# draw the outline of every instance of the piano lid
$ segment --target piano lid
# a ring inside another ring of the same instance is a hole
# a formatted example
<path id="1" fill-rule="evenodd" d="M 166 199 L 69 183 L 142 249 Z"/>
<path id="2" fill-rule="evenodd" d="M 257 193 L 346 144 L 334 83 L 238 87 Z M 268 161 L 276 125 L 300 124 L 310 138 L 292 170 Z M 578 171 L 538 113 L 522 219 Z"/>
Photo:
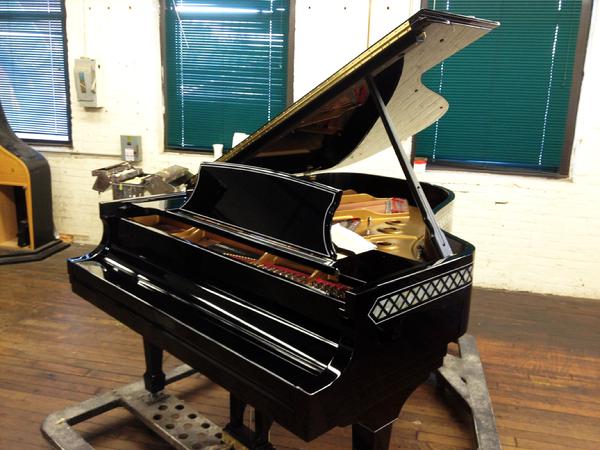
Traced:
<path id="1" fill-rule="evenodd" d="M 372 76 L 385 102 L 400 139 L 404 139 L 422 130 L 441 117 L 449 107 L 446 100 L 421 84 L 421 74 L 498 26 L 497 22 L 423 9 L 372 46 L 219 159 L 220 162 L 232 162 L 293 173 L 306 173 L 355 162 L 390 147 L 390 142 L 379 117 L 376 105 L 370 98 L 370 94 L 365 77 Z"/>

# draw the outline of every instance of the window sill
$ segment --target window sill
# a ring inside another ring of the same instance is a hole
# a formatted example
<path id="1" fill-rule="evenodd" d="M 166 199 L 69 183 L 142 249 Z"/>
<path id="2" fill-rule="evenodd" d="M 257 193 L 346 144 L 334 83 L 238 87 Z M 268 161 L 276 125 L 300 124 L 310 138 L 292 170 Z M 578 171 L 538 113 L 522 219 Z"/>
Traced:
<path id="1" fill-rule="evenodd" d="M 70 154 L 75 153 L 74 148 L 70 144 L 56 145 L 41 144 L 31 143 L 26 143 L 31 147 L 37 151 L 45 153 L 68 153 Z"/>
<path id="2" fill-rule="evenodd" d="M 212 156 L 213 154 L 213 149 L 190 149 L 172 148 L 168 148 L 168 147 L 164 149 L 164 153 L 182 154 L 187 155 L 193 155 L 193 154 L 205 156 Z"/>
<path id="3" fill-rule="evenodd" d="M 84 152 L 80 152 L 76 151 L 73 147 L 69 146 L 53 146 L 41 145 L 29 144 L 33 149 L 47 155 L 64 155 L 85 157 L 104 158 L 114 160 L 121 160 L 122 156 L 120 153 L 104 153 Z"/>
<path id="4" fill-rule="evenodd" d="M 569 179 L 569 175 L 564 174 L 517 168 L 499 167 L 492 167 L 484 165 L 479 166 L 475 165 L 467 165 L 458 163 L 454 164 L 450 163 L 443 163 L 437 162 L 435 163 L 427 163 L 427 171 L 432 172 L 456 172 L 477 173 L 499 175 L 520 176 L 536 178 L 555 179 L 562 180 Z"/>

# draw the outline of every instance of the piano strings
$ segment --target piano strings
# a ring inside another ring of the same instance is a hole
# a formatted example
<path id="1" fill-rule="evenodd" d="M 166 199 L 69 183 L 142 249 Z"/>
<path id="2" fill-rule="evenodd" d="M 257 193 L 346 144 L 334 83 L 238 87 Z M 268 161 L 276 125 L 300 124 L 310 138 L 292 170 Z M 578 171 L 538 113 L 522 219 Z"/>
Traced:
<path id="1" fill-rule="evenodd" d="M 377 250 L 398 255 L 414 260 L 420 260 L 422 256 L 422 243 L 425 233 L 425 227 L 420 214 L 416 208 L 409 205 L 406 199 L 394 197 L 388 198 L 377 198 L 368 194 L 345 191 L 340 204 L 334 216 L 333 222 L 338 223 L 356 233 L 375 245 Z M 226 238 L 187 224 L 163 217 L 153 215 L 132 218 L 137 222 L 160 230 L 174 236 L 202 246 L 222 255 L 276 275 L 338 299 L 344 299 L 351 287 L 341 282 L 336 275 L 327 274 L 315 269 Z"/>
<path id="2" fill-rule="evenodd" d="M 222 255 L 253 266 L 284 278 L 338 299 L 344 299 L 346 293 L 351 287 L 339 281 L 337 276 L 327 274 L 315 269 L 234 241 L 228 239 L 195 227 L 190 226 L 184 223 L 158 216 L 141 216 L 132 218 L 133 220 L 144 225 L 153 227 L 169 234 L 195 243 Z"/>

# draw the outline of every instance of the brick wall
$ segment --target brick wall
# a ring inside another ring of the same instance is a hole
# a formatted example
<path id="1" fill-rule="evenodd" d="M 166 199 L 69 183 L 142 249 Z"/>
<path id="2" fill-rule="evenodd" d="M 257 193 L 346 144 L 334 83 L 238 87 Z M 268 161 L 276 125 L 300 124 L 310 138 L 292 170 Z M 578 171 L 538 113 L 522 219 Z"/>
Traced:
<path id="1" fill-rule="evenodd" d="M 453 232 L 477 245 L 476 284 L 482 286 L 586 297 L 600 298 L 600 208 L 596 205 L 600 192 L 600 123 L 595 104 L 600 97 L 600 90 L 595 80 L 600 79 L 600 14 L 594 11 L 577 126 L 571 177 L 565 180 L 452 171 L 428 171 L 422 179 L 449 187 L 457 193 Z M 79 242 L 97 243 L 100 237 L 101 225 L 98 219 L 98 201 L 111 198 L 108 194 L 99 195 L 92 190 L 92 169 L 118 162 L 119 134 L 141 134 L 145 170 L 153 171 L 171 164 L 179 164 L 195 170 L 200 162 L 210 157 L 163 151 L 163 113 L 158 0 L 123 2 L 115 0 L 67 1 L 69 61 L 82 55 L 97 58 L 101 65 L 105 107 L 99 111 L 84 111 L 73 98 L 73 149 L 45 150 L 52 169 L 55 224 L 59 232 L 74 235 Z M 297 20 L 294 81 L 294 96 L 299 97 L 345 62 L 419 7 L 419 1 L 397 2 L 378 0 L 371 1 L 371 27 L 367 24 L 369 2 L 365 0 L 351 2 L 335 0 L 324 2 L 297 0 Z M 369 160 L 354 169 L 395 176 L 400 168 L 388 152 Z M 325 20 L 330 24 L 327 29 L 317 25 Z M 329 20 L 333 13 L 338 18 L 334 21 Z"/>

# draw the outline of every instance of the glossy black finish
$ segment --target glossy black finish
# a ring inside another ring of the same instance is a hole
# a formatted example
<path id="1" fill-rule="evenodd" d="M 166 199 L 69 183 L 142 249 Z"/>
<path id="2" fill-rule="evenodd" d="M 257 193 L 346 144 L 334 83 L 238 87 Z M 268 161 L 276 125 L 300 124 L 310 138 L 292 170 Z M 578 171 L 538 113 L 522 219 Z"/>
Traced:
<path id="1" fill-rule="evenodd" d="M 144 381 L 145 389 L 153 394 L 162 391 L 165 386 L 165 374 L 162 369 L 163 351 L 146 339 L 144 339 L 144 349 L 146 365 L 146 371 L 144 374 Z"/>
<path id="2" fill-rule="evenodd" d="M 220 226 L 231 226 L 236 228 L 238 232 L 257 235 L 281 242 L 288 246 L 292 245 L 302 252 L 314 253 L 322 257 L 335 258 L 335 251 L 332 244 L 330 231 L 332 219 L 341 197 L 341 191 L 319 183 L 309 182 L 287 174 L 241 165 L 217 163 L 205 163 L 200 166 L 197 184 L 190 198 L 181 208 L 202 218 L 216 221 Z M 252 206 L 246 208 L 240 205 Z"/>
<path id="3" fill-rule="evenodd" d="M 254 418 L 254 428 L 253 430 L 245 426 L 243 418 L 248 405 L 242 401 L 233 394 L 230 394 L 230 420 L 224 430 L 247 448 L 255 450 L 271 450 L 274 448 L 269 440 L 269 435 L 270 429 L 273 423 L 273 419 L 270 415 L 266 414 L 261 411 L 255 411 Z"/>
<path id="4" fill-rule="evenodd" d="M 52 196 L 50 167 L 43 155 L 32 148 L 15 135 L 9 124 L 0 102 L 0 145 L 10 153 L 22 161 L 26 167 L 30 177 L 32 223 L 28 223 L 26 203 L 26 198 L 22 189 L 15 188 L 15 196 L 17 211 L 17 217 L 20 223 L 19 240 L 23 248 L 16 249 L 12 252 L 4 251 L 0 252 L 0 264 L 33 261 L 42 259 L 67 247 L 61 240 L 56 239 L 52 211 Z M 29 228 L 33 229 L 34 249 L 25 248 L 30 245 Z"/>
<path id="5" fill-rule="evenodd" d="M 40 247 L 38 247 L 33 250 L 26 249 L 4 250 L 0 253 L 0 264 L 12 264 L 39 261 L 44 259 L 68 247 L 68 244 L 58 239 L 47 243 Z"/>
<path id="6" fill-rule="evenodd" d="M 380 277 L 371 263 L 366 273 L 354 268 L 347 274 L 344 265 L 339 268 L 341 275 L 355 281 L 353 290 L 344 301 L 335 299 L 200 247 L 131 221 L 127 216 L 143 214 L 171 214 L 149 205 L 181 203 L 181 198 L 111 203 L 102 206 L 105 228 L 104 241 L 94 253 L 68 262 L 73 290 L 143 335 L 151 338 L 154 344 L 185 361 L 236 395 L 241 401 L 269 414 L 279 423 L 304 439 L 311 440 L 333 427 L 365 422 L 377 410 L 386 409 L 388 404 L 399 410 L 405 398 L 441 363 L 448 343 L 463 334 L 467 325 L 470 285 L 378 325 L 371 320 L 369 312 L 379 297 L 471 263 L 473 248 L 466 243 L 448 235 L 458 252 L 443 262 L 416 264 L 401 271 L 393 265 L 380 266 Z"/>
<path id="7" fill-rule="evenodd" d="M 314 89 L 229 152 L 218 160 L 295 173 L 302 173 L 334 167 L 352 153 L 380 117 L 375 102 L 369 100 L 370 94 L 364 75 L 376 77 L 379 90 L 385 103 L 392 97 L 404 70 L 404 54 L 413 49 L 427 36 L 429 26 L 433 24 L 452 24 L 456 31 L 462 28 L 478 28 L 484 33 L 497 27 L 500 23 L 481 19 L 437 11 L 423 9 L 408 19 L 409 30 L 376 54 L 365 59 L 364 53 L 358 56 L 321 85 Z M 426 55 L 436 60 L 436 64 L 444 59 L 443 45 L 436 53 Z M 425 99 L 420 111 L 425 113 L 430 105 L 430 99 Z M 336 120 L 323 125 L 323 117 L 331 116 L 332 111 Z M 296 152 L 286 152 L 281 149 L 296 149 Z M 456 50 L 463 48 L 464 44 L 456 44 Z"/>
<path id="8" fill-rule="evenodd" d="M 394 90 L 404 70 L 403 51 L 419 40 L 419 33 L 429 24 L 454 22 L 468 26 L 493 27 L 492 22 L 422 11 L 411 19 L 412 28 L 372 58 L 359 63 L 354 71 L 343 72 L 329 90 L 317 93 L 265 127 L 221 163 L 201 165 L 198 184 L 194 192 L 112 202 L 100 205 L 105 234 L 96 251 L 67 262 L 73 290 L 140 334 L 153 345 L 147 347 L 147 387 L 152 391 L 160 387 L 159 348 L 168 351 L 231 392 L 230 433 L 244 435 L 253 448 L 269 448 L 268 430 L 273 420 L 307 441 L 337 426 L 353 425 L 353 447 L 359 449 L 387 449 L 391 427 L 407 397 L 442 363 L 448 342 L 458 340 L 468 326 L 474 247 L 439 228 L 451 251 L 429 252 L 418 262 L 376 250 L 336 260 L 329 234 L 332 214 L 339 201 L 340 191 L 349 189 L 379 197 L 403 197 L 419 208 L 423 218 L 433 223 L 448 212 L 454 194 L 438 186 L 419 184 L 411 175 L 406 180 L 351 173 L 289 174 L 317 167 L 331 167 L 351 152 L 379 116 L 386 114 L 385 102 Z M 248 254 L 263 253 L 323 272 L 345 287 L 343 296 L 334 295 L 305 282 L 247 262 Z M 306 140 L 307 129 L 297 133 L 297 125 L 334 99 L 344 99 L 349 95 L 355 103 L 340 116 L 346 127 L 322 140 Z M 250 432 L 241 425 L 241 417 L 248 404 L 258 411 L 257 429 Z M 378 106 L 365 90 L 367 77 L 374 76 L 383 100 Z M 168 231 L 174 222 L 193 228 L 199 239 L 186 238 L 189 234 Z M 226 249 L 233 243 L 243 246 L 238 255 Z M 424 207 L 413 193 L 418 190 L 428 204 Z M 307 153 L 302 145 L 324 144 Z M 281 141 L 290 152 L 277 153 Z M 388 134 L 394 145 L 400 147 L 393 133 Z"/>
<path id="9" fill-rule="evenodd" d="M 52 215 L 52 202 L 50 169 L 47 161 L 42 154 L 36 151 L 16 136 L 10 126 L 0 103 L 0 145 L 21 160 L 27 167 L 31 179 L 33 219 L 34 223 L 30 225 L 34 228 L 35 247 L 40 246 L 54 240 L 54 227 Z"/>
<path id="10" fill-rule="evenodd" d="M 307 176 L 307 179 L 344 190 L 353 189 L 359 192 L 368 192 L 377 197 L 387 197 L 396 195 L 407 199 L 412 206 L 416 206 L 412 198 L 407 182 L 401 179 L 367 174 L 338 172 L 332 172 L 330 173 L 323 173 Z M 437 214 L 454 200 L 455 194 L 451 191 L 443 187 L 422 182 L 418 183 L 423 190 L 428 201 L 434 213 Z"/>

